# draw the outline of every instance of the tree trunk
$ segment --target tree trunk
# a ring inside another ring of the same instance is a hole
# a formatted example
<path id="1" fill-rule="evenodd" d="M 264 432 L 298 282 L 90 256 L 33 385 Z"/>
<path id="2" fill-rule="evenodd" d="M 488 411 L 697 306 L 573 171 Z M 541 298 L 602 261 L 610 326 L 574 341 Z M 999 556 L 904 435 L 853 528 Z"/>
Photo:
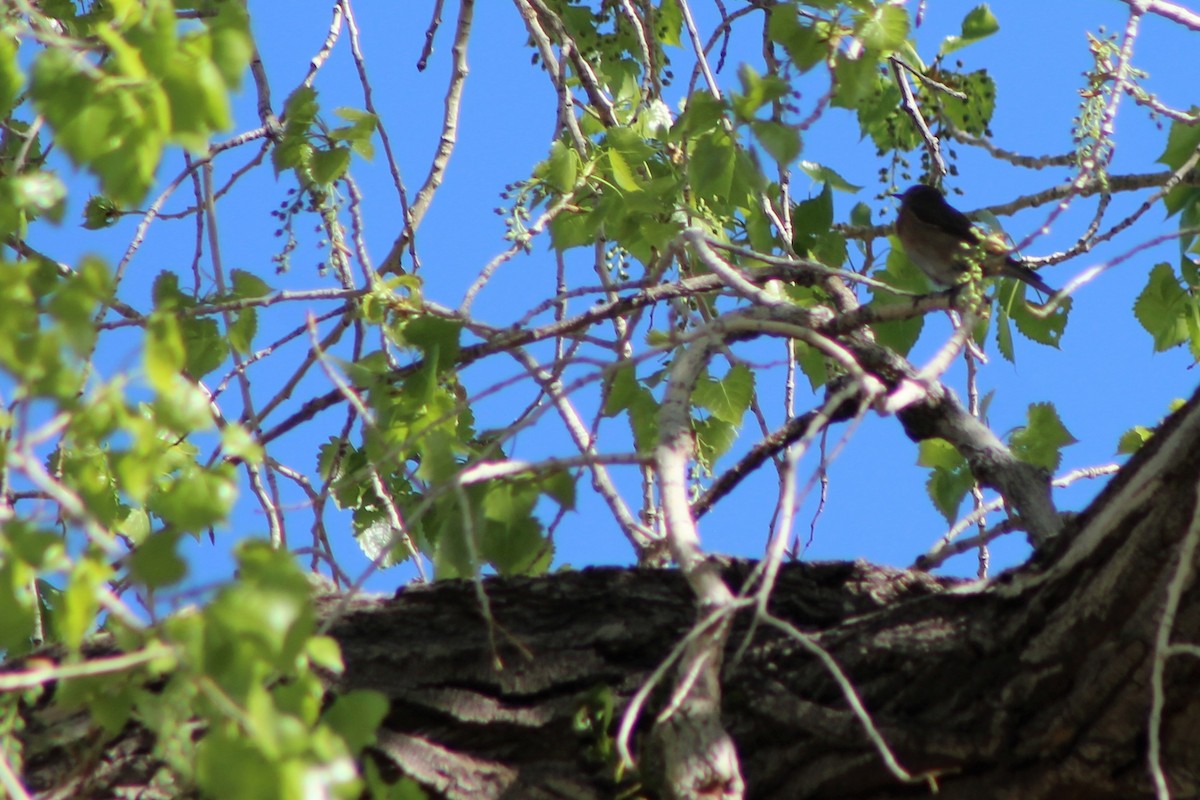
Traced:
<path id="1" fill-rule="evenodd" d="M 1163 643 L 1200 640 L 1200 608 L 1189 570 L 1180 575 L 1181 548 L 1195 560 L 1200 464 L 1200 399 L 1192 398 L 1115 477 L 1093 504 L 1023 566 L 984 583 L 956 581 L 860 563 L 792 564 L 781 572 L 770 610 L 810 635 L 836 659 L 901 765 L 911 773 L 933 771 L 941 798 L 1102 799 L 1153 795 L 1147 746 L 1153 734 L 1162 742 L 1161 769 L 1176 798 L 1200 795 L 1200 660 L 1178 652 L 1159 666 L 1165 700 L 1160 721 L 1151 721 L 1155 658 L 1165 659 Z M 692 596 L 677 571 L 647 569 L 589 569 L 539 578 L 484 581 L 496 625 L 485 623 L 473 584 L 461 580 L 404 590 L 395 598 L 322 599 L 324 614 L 338 613 L 330 632 L 340 641 L 348 668 L 333 689 L 372 688 L 390 697 L 391 709 L 373 756 L 387 774 L 413 777 L 435 796 L 454 798 L 611 798 L 640 779 L 644 795 L 654 795 L 654 757 L 640 759 L 639 774 L 618 778 L 612 738 L 624 706 L 695 622 Z M 751 626 L 747 611 L 730 634 L 724 669 L 723 724 L 737 745 L 748 798 L 880 799 L 929 795 L 926 782 L 903 783 L 890 773 L 827 668 L 795 640 L 766 625 Z M 107 776 L 76 796 L 101 797 L 153 773 L 142 732 L 132 726 L 105 748 Z M 51 749 L 27 751 L 27 783 L 48 798 L 55 790 L 54 756 L 71 750 L 58 740 Z M 636 753 L 667 698 L 653 693 L 639 720 Z M 1160 632 L 1172 580 L 1184 588 L 1170 631 Z M 738 590 L 752 565 L 734 562 L 724 569 L 731 587 Z M 30 731 L 53 724 L 33 710 L 28 713 Z"/>

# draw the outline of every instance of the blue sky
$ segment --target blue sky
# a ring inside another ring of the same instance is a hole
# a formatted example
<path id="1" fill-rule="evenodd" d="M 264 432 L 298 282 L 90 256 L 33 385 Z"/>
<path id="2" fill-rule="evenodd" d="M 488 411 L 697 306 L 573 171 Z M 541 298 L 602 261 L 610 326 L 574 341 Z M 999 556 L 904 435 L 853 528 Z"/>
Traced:
<path id="1" fill-rule="evenodd" d="M 995 391 L 989 422 L 999 434 L 1023 423 L 1028 403 L 1051 401 L 1078 443 L 1064 450 L 1063 471 L 1113 462 L 1118 435 L 1132 425 L 1156 423 L 1173 398 L 1190 395 L 1196 383 L 1183 350 L 1152 355 L 1152 342 L 1130 312 L 1153 263 L 1176 261 L 1177 246 L 1170 242 L 1130 258 L 1080 291 L 1060 350 L 1020 340 L 1015 367 L 995 354 L 980 376 L 982 391 Z M 502 219 L 493 212 L 505 184 L 522 179 L 547 154 L 555 119 L 553 90 L 540 69 L 530 64 L 525 31 L 513 6 L 477 2 L 459 140 L 443 186 L 418 234 L 426 297 L 453 307 L 482 266 L 505 247 Z M 997 114 L 991 126 L 997 145 L 1031 155 L 1069 153 L 1082 72 L 1090 67 L 1085 31 L 1123 28 L 1126 6 L 1116 1 L 995 2 L 1000 32 L 955 54 L 970 69 L 986 67 L 998 84 Z M 830 468 L 828 496 L 805 557 L 820 560 L 860 558 L 902 566 L 927 549 L 947 528 L 925 495 L 925 472 L 914 467 L 917 453 L 895 419 L 870 416 Z M 361 0 L 354 6 L 375 96 L 410 194 L 423 182 L 438 134 L 456 9 L 449 2 L 428 70 L 415 70 L 432 4 Z M 219 213 L 228 266 L 255 271 L 279 289 L 333 286 L 316 272 L 315 235 L 301 245 L 286 276 L 274 276 L 270 256 L 279 249 L 269 211 L 285 200 L 290 183 L 265 169 L 239 184 Z M 252 4 L 254 26 L 278 111 L 323 40 L 330 18 L 328 3 Z M 893 203 L 876 200 L 881 163 L 846 111 L 834 109 L 807 133 L 801 158 L 830 166 L 864 190 L 834 197 L 839 222 L 860 199 L 892 219 Z M 706 548 L 750 558 L 762 552 L 776 496 L 775 473 L 763 470 L 701 522 Z M 504 265 L 472 309 L 478 319 L 501 326 L 554 290 L 554 256 L 542 239 L 531 252 Z M 964 192 L 954 203 L 973 210 L 1058 184 L 1072 177 L 1066 169 L 1026 170 L 1004 165 L 957 145 L 959 174 L 950 184 Z M 556 534 L 559 564 L 628 564 L 633 554 L 584 478 L 579 481 L 580 510 L 565 520 Z M 1134 58 L 1163 102 L 1186 109 L 1194 100 L 1182 29 L 1154 17 L 1146 18 Z M 190 260 L 191 222 L 155 222 L 124 283 L 124 298 L 144 307 L 158 270 Z M 352 167 L 365 199 L 366 238 L 374 260 L 383 260 L 399 228 L 400 212 L 378 141 L 376 159 Z M 228 575 L 230 542 L 242 535 L 263 536 L 267 527 L 252 499 L 243 496 L 230 528 L 187 548 L 194 567 L 189 585 L 201 585 Z M 1117 121 L 1116 174 L 1156 171 L 1166 136 L 1126 97 Z M 98 234 L 82 231 L 71 215 L 60 229 L 37 231 L 32 241 L 66 261 L 93 251 L 116 263 L 132 235 L 136 217 Z M 363 107 L 345 33 L 316 81 L 324 115 L 337 106 Z M 1172 228 L 1157 209 L 1113 245 L 1041 273 L 1055 286 Z M 311 473 L 317 444 L 337 432 L 341 413 L 321 417 L 279 442 L 272 455 Z M 975 2 L 929 2 L 917 39 L 927 61 Z M 1039 256 L 1070 244 L 1090 218 L 1095 200 L 1080 200 L 1025 252 Z M 519 435 L 514 455 L 524 458 L 574 454 L 554 417 L 545 426 Z M 503 416 L 532 396 L 526 384 L 479 408 L 480 428 L 503 423 Z M 463 373 L 471 392 L 520 372 L 516 362 L 496 359 Z M 945 340 L 950 323 L 934 314 L 911 358 L 919 364 Z M 736 36 L 720 81 L 732 85 L 739 61 L 757 59 L 757 41 Z M 336 549 L 352 576 L 367 564 L 350 540 L 348 521 L 326 520 L 345 539 Z M 1103 482 L 1083 482 L 1054 495 L 1061 509 L 1082 509 Z M 138 365 L 138 344 L 129 338 L 127 348 L 107 347 L 101 369 L 110 372 Z M 1021 536 L 1006 538 L 993 547 L 993 569 L 1013 564 L 1027 553 Z M 740 351 L 761 366 L 760 386 L 777 382 L 767 366 L 783 357 L 778 345 Z M 1043 223 L 1048 207 L 1002 220 L 1017 241 Z M 309 533 L 301 496 L 290 492 L 293 543 L 303 545 Z M 262 317 L 262 342 L 295 322 L 296 307 Z M 571 253 L 566 264 L 571 283 L 589 283 L 590 253 Z M 238 131 L 257 125 L 249 82 L 238 101 Z M 410 577 L 411 569 L 401 567 L 374 577 L 368 587 L 387 591 Z M 1146 195 L 1115 197 L 1108 225 L 1138 205 Z M 796 528 L 805 540 L 817 505 L 811 496 L 797 515 Z M 255 151 L 248 147 L 218 164 L 219 177 L 245 163 Z M 611 432 L 609 451 L 625 447 L 622 421 L 608 420 L 600 429 Z M 638 507 L 637 477 L 630 469 L 620 479 L 628 503 Z M 975 558 L 969 554 L 950 562 L 949 573 L 973 575 Z M 797 172 L 792 186 L 795 200 L 820 190 Z M 298 390 L 299 398 L 328 389 L 318 374 Z M 713 9 L 696 2 L 702 30 L 711 28 Z M 956 367 L 945 380 L 961 394 L 965 372 Z M 579 395 L 580 412 L 589 420 L 597 400 Z M 686 75 L 689 57 L 675 54 L 676 76 Z M 173 156 L 161 172 L 173 177 L 180 161 Z M 192 200 L 188 189 L 171 202 L 175 209 Z M 779 425 L 777 398 L 763 398 Z M 815 463 L 810 456 L 800 474 L 805 482 Z M 295 345 L 278 368 L 302 355 Z M 814 404 L 801 393 L 799 411 Z M 747 445 L 756 438 L 747 418 Z"/>

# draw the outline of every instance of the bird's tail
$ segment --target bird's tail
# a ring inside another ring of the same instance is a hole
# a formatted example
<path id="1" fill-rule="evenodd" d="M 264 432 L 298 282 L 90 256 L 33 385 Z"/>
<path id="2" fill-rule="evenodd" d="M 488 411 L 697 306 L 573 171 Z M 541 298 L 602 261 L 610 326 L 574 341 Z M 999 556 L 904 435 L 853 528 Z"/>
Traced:
<path id="1" fill-rule="evenodd" d="M 1043 281 L 1034 270 L 1008 256 L 1005 261 L 1001 271 L 1003 275 L 1019 280 L 1048 296 L 1054 296 L 1055 290 Z"/>

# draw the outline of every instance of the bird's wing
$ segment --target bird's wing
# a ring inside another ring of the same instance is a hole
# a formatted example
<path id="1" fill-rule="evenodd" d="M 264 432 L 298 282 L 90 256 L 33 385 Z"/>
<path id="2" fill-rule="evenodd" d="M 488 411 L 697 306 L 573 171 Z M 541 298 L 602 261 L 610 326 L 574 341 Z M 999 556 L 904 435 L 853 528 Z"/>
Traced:
<path id="1" fill-rule="evenodd" d="M 923 223 L 940 228 L 962 240 L 974 243 L 980 238 L 976 228 L 967 217 L 959 211 L 943 201 L 938 208 L 927 207 L 921 204 L 916 204 L 911 209 L 916 217 Z"/>

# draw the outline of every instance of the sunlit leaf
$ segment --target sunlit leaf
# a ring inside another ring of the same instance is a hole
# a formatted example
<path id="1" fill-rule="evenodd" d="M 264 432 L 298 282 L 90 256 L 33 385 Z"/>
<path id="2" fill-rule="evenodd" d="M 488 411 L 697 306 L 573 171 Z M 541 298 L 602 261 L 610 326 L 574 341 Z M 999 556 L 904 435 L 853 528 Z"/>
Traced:
<path id="1" fill-rule="evenodd" d="M 1027 412 L 1027 424 L 1013 432 L 1010 438 L 1010 445 L 1015 455 L 1022 460 L 1050 471 L 1057 469 L 1061 461 L 1061 448 L 1078 442 L 1064 426 L 1053 404 L 1049 403 L 1036 403 L 1030 405 Z"/>
<path id="2" fill-rule="evenodd" d="M 995 33 L 1000 29 L 999 22 L 992 13 L 990 7 L 985 3 L 972 9 L 964 18 L 962 22 L 960 35 L 947 36 L 940 45 L 939 54 L 947 55 Z"/>

